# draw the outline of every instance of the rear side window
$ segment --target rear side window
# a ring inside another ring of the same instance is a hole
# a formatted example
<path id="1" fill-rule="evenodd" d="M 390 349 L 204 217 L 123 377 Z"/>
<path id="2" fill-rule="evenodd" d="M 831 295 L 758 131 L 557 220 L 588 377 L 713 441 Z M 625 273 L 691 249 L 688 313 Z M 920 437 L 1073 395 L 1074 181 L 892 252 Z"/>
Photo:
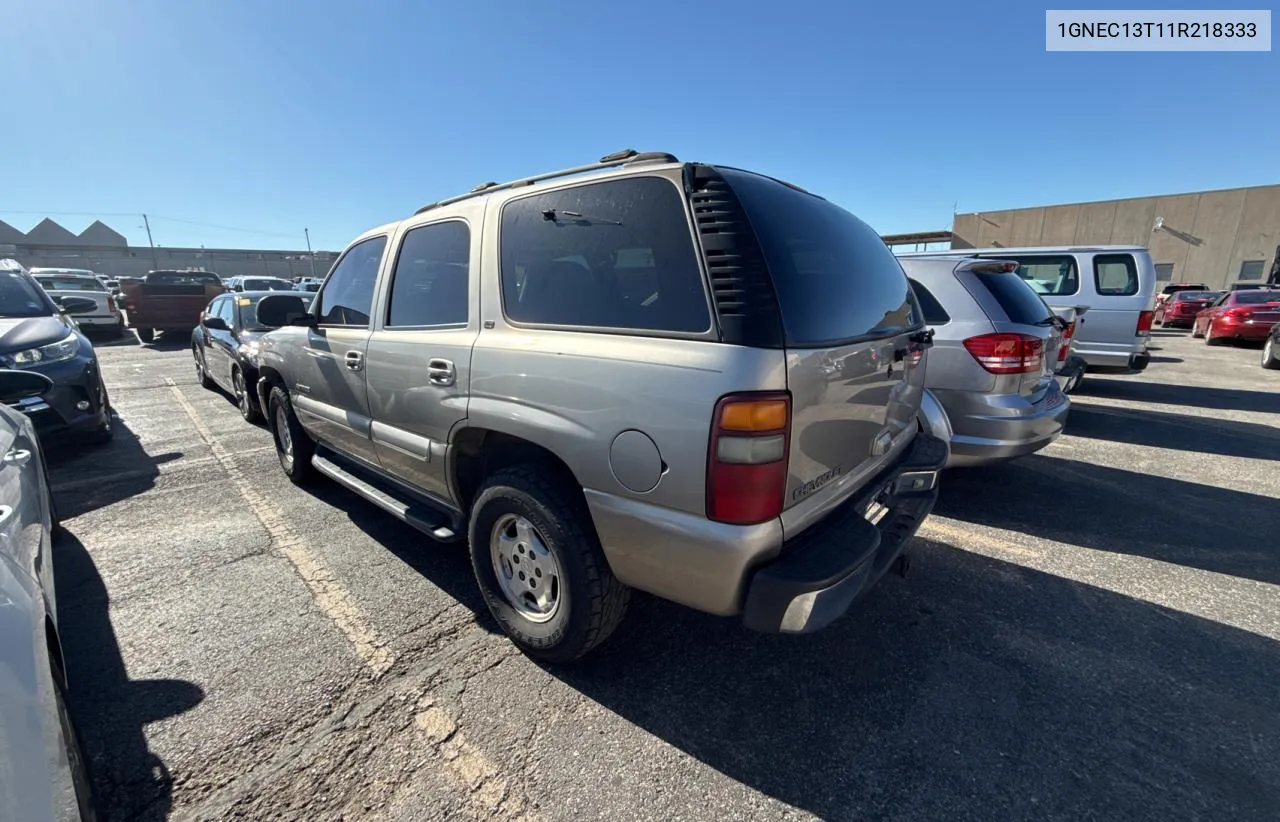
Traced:
<path id="1" fill-rule="evenodd" d="M 470 232 L 466 223 L 454 220 L 418 227 L 407 232 L 400 248 L 393 275 L 386 326 L 434 326 L 464 324 L 468 323 Z"/>
<path id="2" fill-rule="evenodd" d="M 719 169 L 736 193 L 760 242 L 776 291 L 789 345 L 819 346 L 890 335 L 921 325 L 923 319 L 901 266 L 877 233 L 851 213 L 823 199 L 763 176 L 732 169 Z"/>
<path id="3" fill-rule="evenodd" d="M 502 294 L 505 314 L 512 322 L 625 330 L 695 333 L 709 330 L 711 322 L 706 293 L 681 193 L 670 181 L 655 177 L 637 177 L 586 184 L 514 200 L 503 207 L 500 231 Z"/>
<path id="4" fill-rule="evenodd" d="M 941 325 L 949 322 L 951 318 L 937 299 L 929 290 L 915 279 L 908 280 L 920 305 L 925 323 L 932 325 Z"/>
<path id="5" fill-rule="evenodd" d="M 1130 296 L 1138 294 L 1139 286 L 1136 264 L 1132 255 L 1123 254 L 1096 255 L 1093 260 L 1096 291 L 1099 295 L 1112 296 Z"/>
<path id="6" fill-rule="evenodd" d="M 1015 272 L 994 273 L 974 272 L 978 280 L 988 290 L 1004 311 L 1011 322 L 1020 324 L 1033 325 L 1050 318 L 1051 312 L 1042 298 Z"/>
<path id="7" fill-rule="evenodd" d="M 1017 275 L 1027 282 L 1037 294 L 1048 296 L 1064 296 L 1073 295 L 1079 292 L 1079 273 L 1075 258 L 1069 255 L 1055 256 L 1037 256 L 1023 257 L 998 257 L 1020 263 Z"/>

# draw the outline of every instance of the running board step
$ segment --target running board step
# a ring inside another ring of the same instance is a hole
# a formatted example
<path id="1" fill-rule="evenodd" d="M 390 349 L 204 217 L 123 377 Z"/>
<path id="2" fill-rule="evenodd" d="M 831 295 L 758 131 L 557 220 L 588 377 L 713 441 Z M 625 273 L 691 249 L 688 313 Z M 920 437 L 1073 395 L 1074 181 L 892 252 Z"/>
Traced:
<path id="1" fill-rule="evenodd" d="M 406 501 L 378 487 L 319 454 L 312 456 L 312 464 L 321 473 L 411 526 L 440 541 L 453 541 L 460 538 L 448 524 L 445 515 L 420 503 Z"/>

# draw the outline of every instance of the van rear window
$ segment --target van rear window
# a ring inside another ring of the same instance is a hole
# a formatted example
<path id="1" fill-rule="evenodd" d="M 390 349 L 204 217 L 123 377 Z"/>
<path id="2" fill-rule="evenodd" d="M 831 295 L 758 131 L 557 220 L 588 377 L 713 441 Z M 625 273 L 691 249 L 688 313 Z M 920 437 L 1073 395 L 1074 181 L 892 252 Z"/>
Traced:
<path id="1" fill-rule="evenodd" d="M 777 295 L 789 345 L 817 347 L 866 338 L 885 337 L 922 326 L 922 315 L 900 264 L 877 233 L 851 213 L 819 197 L 795 189 L 773 179 L 740 170 L 721 168 L 720 172 L 734 190 L 761 245 Z"/>
<path id="2" fill-rule="evenodd" d="M 1098 254 L 1093 259 L 1096 290 L 1099 295 L 1114 296 L 1133 296 L 1139 292 L 1139 283 L 1136 264 L 1132 255 L 1126 254 Z"/>
<path id="3" fill-rule="evenodd" d="M 1052 313 L 1044 301 L 1027 282 L 1022 279 L 1015 272 L 994 273 L 975 272 L 978 281 L 984 285 L 1005 312 L 1011 322 L 1029 325 L 1040 323 L 1050 318 Z"/>

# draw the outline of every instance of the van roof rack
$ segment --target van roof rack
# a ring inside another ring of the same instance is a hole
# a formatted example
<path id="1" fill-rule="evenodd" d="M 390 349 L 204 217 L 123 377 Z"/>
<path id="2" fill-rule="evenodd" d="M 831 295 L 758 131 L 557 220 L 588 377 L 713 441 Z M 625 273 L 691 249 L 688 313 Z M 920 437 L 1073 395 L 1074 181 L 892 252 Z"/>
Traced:
<path id="1" fill-rule="evenodd" d="M 429 210 L 495 191 L 519 188 L 547 180 L 643 162 L 653 162 L 674 163 L 680 161 L 674 155 L 664 152 L 640 152 L 634 149 L 625 149 L 603 156 L 596 162 L 519 179 L 505 183 L 489 182 L 482 183 L 466 193 L 425 205 L 415 211 L 415 215 L 424 213 Z"/>

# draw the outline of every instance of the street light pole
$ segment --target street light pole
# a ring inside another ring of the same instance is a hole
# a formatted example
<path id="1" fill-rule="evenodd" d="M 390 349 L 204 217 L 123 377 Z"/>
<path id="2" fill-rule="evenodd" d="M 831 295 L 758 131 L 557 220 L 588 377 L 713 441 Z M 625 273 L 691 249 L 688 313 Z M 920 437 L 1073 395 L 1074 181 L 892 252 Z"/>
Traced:
<path id="1" fill-rule="evenodd" d="M 304 227 L 304 233 L 308 250 L 308 258 L 310 266 L 311 276 L 313 280 L 315 279 L 314 256 L 309 237 L 309 229 Z"/>
<path id="2" fill-rule="evenodd" d="M 159 270 L 158 260 L 149 224 L 149 220 L 146 214 L 142 214 L 144 220 L 144 224 L 148 238 L 149 243 L 151 250 L 151 254 L 153 262 L 153 270 Z"/>

